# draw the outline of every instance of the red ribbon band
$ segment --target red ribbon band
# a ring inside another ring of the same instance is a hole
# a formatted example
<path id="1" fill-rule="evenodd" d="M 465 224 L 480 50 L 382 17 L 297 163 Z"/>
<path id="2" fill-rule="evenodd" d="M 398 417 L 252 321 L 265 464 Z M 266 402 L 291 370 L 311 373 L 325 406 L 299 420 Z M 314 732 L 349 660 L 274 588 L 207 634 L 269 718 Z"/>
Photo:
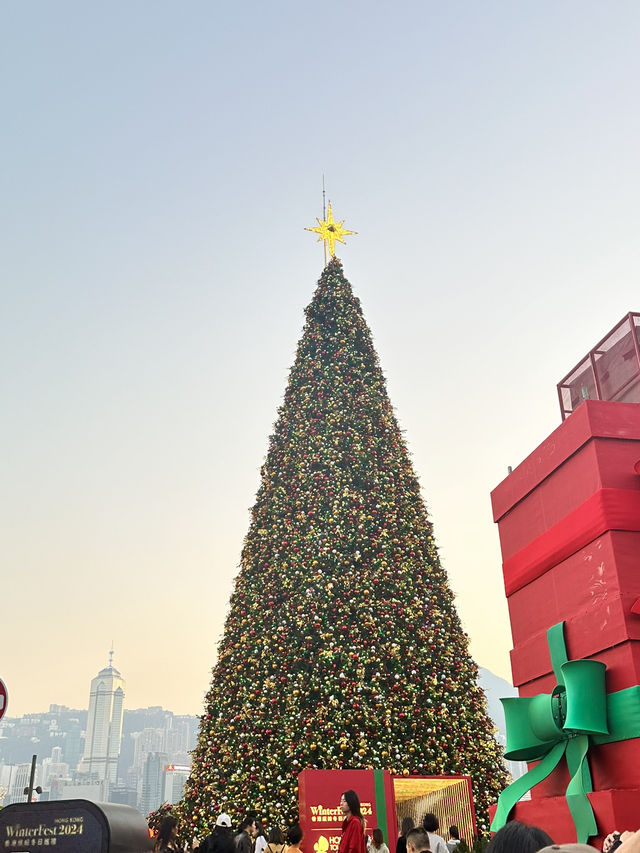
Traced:
<path id="1" fill-rule="evenodd" d="M 603 488 L 595 493 L 578 507 L 526 546 L 507 559 L 503 564 L 503 568 L 506 596 L 511 595 L 609 530 L 640 531 L 640 491 L 609 488 Z"/>

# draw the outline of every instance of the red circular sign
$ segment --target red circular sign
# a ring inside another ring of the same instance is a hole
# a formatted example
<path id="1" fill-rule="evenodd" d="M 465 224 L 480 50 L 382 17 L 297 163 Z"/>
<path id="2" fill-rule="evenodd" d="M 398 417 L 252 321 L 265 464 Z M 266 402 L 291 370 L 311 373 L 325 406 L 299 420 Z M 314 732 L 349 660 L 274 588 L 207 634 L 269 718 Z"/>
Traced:
<path id="1" fill-rule="evenodd" d="M 8 692 L 6 686 L 0 678 L 0 720 L 5 715 L 8 703 Z"/>

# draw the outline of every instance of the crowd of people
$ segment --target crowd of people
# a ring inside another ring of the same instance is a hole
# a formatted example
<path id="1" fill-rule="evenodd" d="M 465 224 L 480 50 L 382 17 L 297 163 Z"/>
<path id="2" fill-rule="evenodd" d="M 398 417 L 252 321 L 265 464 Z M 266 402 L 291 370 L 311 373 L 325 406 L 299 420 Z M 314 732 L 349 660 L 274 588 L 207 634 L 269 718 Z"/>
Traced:
<path id="1" fill-rule="evenodd" d="M 429 851 L 429 853 L 453 853 L 461 843 L 460 834 L 457 826 L 451 825 L 448 831 L 449 839 L 445 840 L 439 833 L 439 822 L 437 816 L 433 813 L 426 813 L 423 818 L 422 826 L 416 827 L 412 817 L 403 818 L 401 826 L 401 832 L 396 845 L 396 853 L 421 853 L 421 851 Z M 464 843 L 460 851 L 470 849 Z"/>
<path id="2" fill-rule="evenodd" d="M 195 853 L 301 853 L 300 845 L 303 839 L 302 829 L 298 823 L 289 826 L 285 834 L 278 825 L 267 832 L 255 813 L 248 813 L 239 825 L 237 833 L 232 833 L 232 821 L 228 814 L 221 813 L 211 834 L 201 841 L 194 839 L 191 845 L 178 843 L 179 825 L 177 818 L 170 815 L 162 819 L 155 841 L 154 853 L 167 853 L 180 850 Z M 365 825 L 358 796 L 352 789 L 342 793 L 340 807 L 344 818 L 341 839 L 338 853 L 390 853 L 380 829 L 376 828 L 371 837 L 365 836 Z"/>
<path id="3" fill-rule="evenodd" d="M 274 827 L 267 832 L 258 818 L 250 813 L 241 822 L 235 835 L 232 830 L 232 821 L 228 814 L 222 812 L 217 818 L 213 831 L 203 840 L 193 839 L 192 844 L 178 845 L 179 822 L 174 816 L 167 816 L 161 821 L 154 845 L 154 853 L 169 853 L 169 851 L 191 851 L 191 853 L 300 853 L 300 843 L 303 837 L 301 828 L 298 823 L 291 825 L 285 835 L 280 827 Z"/>
<path id="4" fill-rule="evenodd" d="M 211 834 L 202 841 L 194 839 L 192 845 L 178 843 L 179 824 L 175 816 L 167 816 L 161 822 L 154 848 L 155 853 L 178 851 L 197 853 L 301 853 L 302 829 L 298 823 L 291 825 L 285 833 L 277 825 L 267 832 L 258 817 L 250 812 L 241 822 L 235 835 L 229 814 L 221 813 Z M 582 844 L 569 844 L 557 845 L 544 830 L 513 820 L 496 832 L 486 848 L 486 853 L 584 853 L 596 853 L 597 848 Z M 469 850 L 455 825 L 449 827 L 447 841 L 439 833 L 439 821 L 434 813 L 426 813 L 420 826 L 416 826 L 411 816 L 402 820 L 400 835 L 396 842 L 395 853 L 462 853 Z M 369 836 L 361 810 L 360 799 L 355 791 L 347 790 L 341 795 L 340 808 L 343 816 L 342 831 L 337 853 L 390 853 L 381 828 L 375 828 Z M 601 853 L 640 853 L 640 831 L 615 831 L 606 836 Z"/>

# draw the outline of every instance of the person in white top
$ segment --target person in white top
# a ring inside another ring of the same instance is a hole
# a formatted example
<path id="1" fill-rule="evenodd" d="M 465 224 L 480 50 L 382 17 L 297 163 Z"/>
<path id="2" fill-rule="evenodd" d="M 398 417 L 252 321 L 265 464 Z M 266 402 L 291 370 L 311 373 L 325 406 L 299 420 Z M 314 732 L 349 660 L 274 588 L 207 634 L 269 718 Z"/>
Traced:
<path id="1" fill-rule="evenodd" d="M 257 820 L 256 821 L 255 844 L 254 849 L 254 853 L 263 853 L 263 852 L 267 845 L 267 841 L 264 834 L 264 830 L 261 821 Z"/>
<path id="2" fill-rule="evenodd" d="M 446 843 L 448 850 L 449 848 L 450 853 L 454 853 L 455 849 L 460 843 L 460 839 L 458 827 L 455 825 L 451 825 L 449 828 L 449 834 L 450 838 Z"/>
<path id="3" fill-rule="evenodd" d="M 436 833 L 439 827 L 439 822 L 435 814 L 431 813 L 424 814 L 423 823 L 423 827 L 428 834 L 431 853 L 450 853 L 443 838 Z"/>
<path id="4" fill-rule="evenodd" d="M 384 842 L 383 834 L 380 828 L 373 829 L 372 838 L 368 843 L 367 846 L 369 853 L 389 853 L 389 849 Z"/>

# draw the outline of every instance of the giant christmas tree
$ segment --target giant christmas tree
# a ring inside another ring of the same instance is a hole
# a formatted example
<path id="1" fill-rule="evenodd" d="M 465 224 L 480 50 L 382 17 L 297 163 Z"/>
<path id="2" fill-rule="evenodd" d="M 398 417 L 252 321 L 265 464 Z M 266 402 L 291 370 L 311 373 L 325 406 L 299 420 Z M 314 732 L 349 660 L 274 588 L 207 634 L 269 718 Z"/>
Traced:
<path id="1" fill-rule="evenodd" d="M 218 810 L 228 811 L 235 819 L 251 808 L 269 822 L 289 822 L 297 817 L 296 776 L 302 768 L 387 768 L 405 774 L 470 773 L 480 823 L 486 823 L 486 809 L 505 784 L 505 773 L 477 675 L 434 542 L 432 528 L 387 393 L 368 327 L 338 259 L 329 260 L 306 314 L 306 323 L 268 451 L 212 680 L 182 809 L 199 832 L 211 825 Z"/>

